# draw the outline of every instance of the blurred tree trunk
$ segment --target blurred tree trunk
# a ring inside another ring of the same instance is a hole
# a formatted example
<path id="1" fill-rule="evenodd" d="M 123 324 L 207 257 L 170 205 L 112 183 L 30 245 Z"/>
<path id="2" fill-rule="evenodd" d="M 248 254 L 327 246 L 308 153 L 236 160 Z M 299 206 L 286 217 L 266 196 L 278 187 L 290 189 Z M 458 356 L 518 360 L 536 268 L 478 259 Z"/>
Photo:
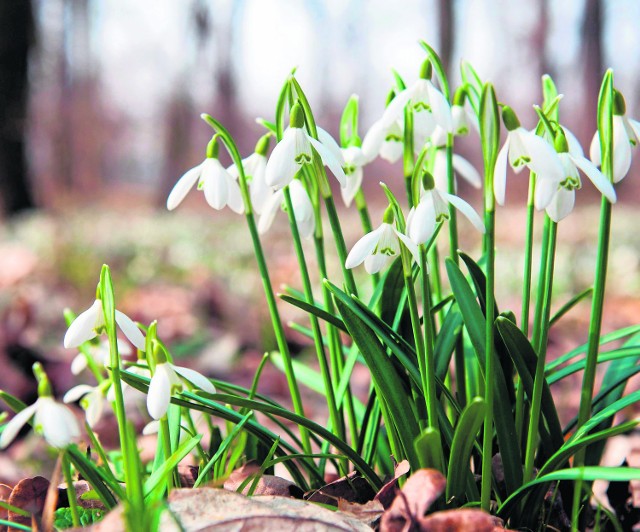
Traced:
<path id="1" fill-rule="evenodd" d="M 25 147 L 25 130 L 28 95 L 28 60 L 29 52 L 34 40 L 32 6 L 30 0 L 1 0 L 0 5 L 0 193 L 3 197 L 5 211 L 9 215 L 34 207 L 30 184 L 28 180 Z"/>
<path id="2" fill-rule="evenodd" d="M 533 53 L 537 60 L 538 77 L 541 78 L 543 74 L 548 74 L 554 77 L 554 73 L 551 68 L 546 46 L 549 26 L 549 14 L 550 6 L 548 0 L 537 0 L 538 14 L 537 22 L 532 35 L 531 42 L 533 49 Z"/>
<path id="3" fill-rule="evenodd" d="M 439 0 L 438 5 L 439 26 L 440 32 L 439 53 L 443 66 L 448 78 L 451 76 L 451 66 L 452 55 L 455 39 L 455 0 Z"/>
<path id="4" fill-rule="evenodd" d="M 603 71 L 603 58 L 602 45 L 603 23 L 602 19 L 603 7 L 601 0 L 586 0 L 584 11 L 584 18 L 582 30 L 583 42 L 582 49 L 583 53 L 582 62 L 584 66 L 584 81 L 583 108 L 586 112 L 582 113 L 582 122 L 580 130 L 591 137 L 596 128 L 596 107 Z"/>

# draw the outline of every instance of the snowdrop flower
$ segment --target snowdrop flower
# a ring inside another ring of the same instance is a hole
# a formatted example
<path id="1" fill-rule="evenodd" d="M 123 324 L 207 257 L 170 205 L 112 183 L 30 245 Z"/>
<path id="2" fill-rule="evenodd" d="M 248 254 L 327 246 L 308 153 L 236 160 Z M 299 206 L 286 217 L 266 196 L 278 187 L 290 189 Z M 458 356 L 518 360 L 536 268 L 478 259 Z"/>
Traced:
<path id="1" fill-rule="evenodd" d="M 494 169 L 494 194 L 498 204 L 503 205 L 505 200 L 507 161 L 517 174 L 526 166 L 540 178 L 548 179 L 558 183 L 563 179 L 564 171 L 558 155 L 553 147 L 545 140 L 520 126 L 520 122 L 511 108 L 505 105 L 502 114 L 504 123 L 508 131 L 506 140 L 497 157 Z M 551 196 L 541 198 L 544 208 L 550 202 Z"/>
<path id="2" fill-rule="evenodd" d="M 295 104 L 291 110 L 290 121 L 290 127 L 284 132 L 282 140 L 277 144 L 267 162 L 265 178 L 267 184 L 272 187 L 280 189 L 292 182 L 295 176 L 304 165 L 313 163 L 313 149 L 317 152 L 325 166 L 327 166 L 338 180 L 341 186 L 345 186 L 346 178 L 342 167 L 344 161 L 339 153 L 339 147 L 336 152 L 337 145 L 333 139 L 327 144 L 329 135 L 318 131 L 321 141 L 315 139 L 306 133 L 304 126 L 304 117 L 302 109 L 299 104 Z"/>
<path id="3" fill-rule="evenodd" d="M 145 397 L 144 393 L 121 380 L 121 387 L 124 397 L 125 403 L 130 400 L 139 399 Z M 135 375 L 150 379 L 151 377 L 151 373 L 148 367 L 136 366 L 132 366 L 126 367 L 126 371 Z M 116 400 L 115 389 L 113 386 L 109 386 L 107 393 L 107 400 L 111 403 Z"/>
<path id="4" fill-rule="evenodd" d="M 80 430 L 79 425 L 73 413 L 65 406 L 54 400 L 48 379 L 40 364 L 36 362 L 33 369 L 38 381 L 38 391 L 39 397 L 34 404 L 27 407 L 18 413 L 8 422 L 0 436 L 0 449 L 4 449 L 11 443 L 23 426 L 33 418 L 33 427 L 36 432 L 43 435 L 45 439 L 51 446 L 61 449 L 66 447 L 76 438 L 80 436 Z"/>
<path id="5" fill-rule="evenodd" d="M 448 132 L 453 132 L 453 120 L 450 106 L 443 94 L 436 88 L 430 80 L 432 68 L 428 60 L 423 63 L 420 78 L 412 85 L 399 93 L 388 105 L 381 119 L 384 126 L 388 126 L 400 119 L 403 115 L 405 107 L 410 104 L 413 114 L 413 122 L 414 136 L 418 145 L 422 145 L 438 125 Z"/>
<path id="6" fill-rule="evenodd" d="M 217 135 L 214 135 L 207 148 L 207 156 L 203 162 L 185 173 L 178 181 L 172 190 L 167 200 L 167 210 L 174 210 L 184 199 L 193 186 L 198 182 L 198 189 L 203 190 L 207 203 L 216 210 L 221 210 L 227 205 L 235 212 L 239 214 L 244 213 L 244 206 L 240 189 L 238 183 L 222 165 L 218 159 L 218 146 Z"/>
<path id="7" fill-rule="evenodd" d="M 363 139 L 362 148 L 362 152 L 367 161 L 372 161 L 378 155 L 392 164 L 401 158 L 403 154 L 403 126 L 401 121 L 394 121 L 386 126 L 381 119 L 373 124 Z"/>
<path id="8" fill-rule="evenodd" d="M 96 299 L 92 306 L 77 316 L 68 329 L 64 338 L 64 347 L 69 348 L 78 347 L 83 343 L 94 338 L 103 332 L 105 325 L 104 317 L 101 300 Z M 122 312 L 115 310 L 115 321 L 129 341 L 141 351 L 145 351 L 145 338 L 132 320 Z"/>
<path id="9" fill-rule="evenodd" d="M 110 348 L 108 340 L 103 340 L 97 345 L 92 345 L 88 346 L 89 356 L 101 367 L 107 367 L 110 363 Z M 75 357 L 71 363 L 71 373 L 74 375 L 79 375 L 88 366 L 87 356 L 81 352 Z M 118 351 L 121 356 L 129 356 L 132 352 L 130 345 L 119 338 L 117 340 Z"/>
<path id="10" fill-rule="evenodd" d="M 625 116 L 626 104 L 621 93 L 615 91 L 613 122 L 613 182 L 617 183 L 625 177 L 630 169 L 632 156 L 631 148 L 637 146 L 640 141 L 640 122 Z M 590 157 L 592 162 L 597 166 L 601 166 L 601 150 L 599 133 L 597 130 L 590 146 Z"/>
<path id="11" fill-rule="evenodd" d="M 400 255 L 401 243 L 407 248 L 415 260 L 419 263 L 418 249 L 415 243 L 405 235 L 396 230 L 393 224 L 394 216 L 392 208 L 388 207 L 384 215 L 382 224 L 376 229 L 362 237 L 354 246 L 348 255 L 344 266 L 349 269 L 357 266 L 364 262 L 366 271 L 371 274 L 377 273 Z"/>
<path id="12" fill-rule="evenodd" d="M 256 145 L 254 153 L 242 160 L 243 169 L 248 181 L 251 201 L 253 209 L 256 213 L 260 214 L 273 191 L 266 183 L 266 173 L 267 159 L 266 154 L 269 148 L 271 133 L 268 133 L 260 139 Z M 227 170 L 232 177 L 237 180 L 239 176 L 238 168 L 233 163 Z"/>
<path id="13" fill-rule="evenodd" d="M 215 393 L 215 388 L 211 382 L 205 377 L 194 370 L 187 368 L 173 365 L 165 360 L 157 363 L 149 386 L 147 398 L 147 408 L 149 413 L 153 419 L 157 420 L 163 417 L 167 412 L 170 402 L 171 397 L 175 392 L 182 391 L 186 382 L 190 387 L 194 386 L 209 393 Z"/>
<path id="14" fill-rule="evenodd" d="M 365 155 L 362 148 L 357 146 L 350 146 L 341 150 L 345 161 L 344 169 L 346 177 L 346 185 L 341 188 L 341 194 L 346 207 L 350 205 L 361 186 L 363 178 L 363 166 L 367 164 L 369 160 Z"/>
<path id="15" fill-rule="evenodd" d="M 428 172 L 423 177 L 423 187 L 424 191 L 417 206 L 412 208 L 407 218 L 407 235 L 417 245 L 424 244 L 430 240 L 435 231 L 437 223 L 450 218 L 449 203 L 457 209 L 471 222 L 478 231 L 485 233 L 485 227 L 480 217 L 468 203 L 457 196 L 445 192 L 436 188 L 434 178 Z"/>
<path id="16" fill-rule="evenodd" d="M 300 235 L 304 238 L 308 238 L 313 235 L 315 228 L 315 218 L 313 206 L 308 194 L 302 183 L 298 179 L 294 179 L 289 185 L 289 190 L 294 214 Z M 266 203 L 258 222 L 258 229 L 259 233 L 264 234 L 271 226 L 276 214 L 284 205 L 284 189 L 280 189 L 271 196 Z"/>
<path id="17" fill-rule="evenodd" d="M 565 178 L 558 184 L 548 180 L 536 184 L 536 203 L 539 188 L 555 185 L 555 189 L 551 192 L 552 198 L 550 202 L 546 207 L 546 212 L 553 221 L 558 222 L 568 216 L 573 209 L 575 201 L 575 190 L 580 189 L 582 185 L 578 170 L 582 171 L 592 182 L 597 189 L 612 203 L 616 203 L 616 194 L 612 184 L 597 168 L 593 163 L 584 157 L 581 147 L 570 142 L 562 131 L 557 134 L 555 143 L 564 171 Z"/>
<path id="18" fill-rule="evenodd" d="M 72 403 L 81 399 L 81 407 L 85 410 L 87 423 L 93 428 L 97 424 L 101 417 L 104 410 L 105 402 L 105 389 L 111 386 L 111 381 L 109 379 L 96 387 L 84 384 L 78 385 L 67 391 L 63 398 L 63 403 Z"/>

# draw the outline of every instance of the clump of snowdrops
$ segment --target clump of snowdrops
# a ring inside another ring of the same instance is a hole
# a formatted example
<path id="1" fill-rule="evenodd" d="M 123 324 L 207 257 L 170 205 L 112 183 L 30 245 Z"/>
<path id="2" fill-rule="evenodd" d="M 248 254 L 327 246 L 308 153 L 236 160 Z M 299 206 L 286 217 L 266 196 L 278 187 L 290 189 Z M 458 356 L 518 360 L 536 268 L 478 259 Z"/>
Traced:
<path id="1" fill-rule="evenodd" d="M 477 506 L 504 519 L 510 527 L 542 528 L 560 510 L 576 530 L 586 518 L 594 479 L 626 481 L 640 474 L 632 468 L 598 466 L 606 439 L 633 429 L 637 420 L 614 422 L 615 416 L 640 398 L 640 391 L 625 392 L 626 381 L 639 372 L 640 325 L 601 335 L 612 208 L 616 200 L 615 186 L 629 171 L 633 149 L 640 139 L 640 124 L 626 116 L 625 104 L 610 70 L 604 76 L 597 107 L 597 128 L 587 157 L 575 136 L 561 123 L 561 99 L 550 76 L 542 77 L 543 101 L 533 107 L 534 127 L 529 130 L 467 62 L 461 65 L 462 85 L 453 90 L 433 49 L 421 42 L 427 57 L 409 83 L 396 74 L 379 119 L 365 132 L 361 129 L 358 97 L 352 96 L 344 108 L 337 141 L 317 124 L 307 98 L 293 73 L 283 84 L 272 121 L 260 120 L 265 129 L 252 154 L 243 158 L 225 126 L 209 115 L 201 115 L 213 132 L 202 163 L 183 174 L 168 198 L 167 208 L 173 210 L 195 188 L 215 211 L 227 208 L 245 217 L 278 349 L 265 355 L 250 389 L 208 378 L 190 369 L 174 365 L 155 322 L 143 328 L 116 309 L 110 271 L 103 267 L 94 304 L 75 318 L 69 311 L 65 346 L 81 350 L 74 371 L 91 371 L 96 385 L 81 385 L 67 392 L 64 402 L 79 401 L 86 412 L 85 431 L 91 447 L 78 443 L 80 428 L 65 406 L 55 400 L 43 369 L 36 367 L 40 398 L 31 407 L 4 393 L 1 398 L 18 414 L 3 427 L 0 445 L 7 446 L 24 423 L 31 423 L 63 457 L 63 469 L 70 486 L 74 472 L 83 475 L 108 510 L 122 500 L 129 526 L 138 530 L 156 527 L 167 493 L 180 483 L 175 468 L 191 452 L 199 465 L 196 487 L 225 477 L 242 462 L 257 460 L 264 474 L 280 463 L 304 491 L 322 486 L 327 472 L 357 472 L 376 490 L 398 461 L 407 460 L 412 470 L 434 467 L 446 476 L 447 486 L 439 508 Z M 602 198 L 593 286 L 568 301 L 552 301 L 557 236 L 585 181 L 593 184 Z M 496 211 L 504 202 L 510 171 L 529 181 L 520 316 L 496 302 Z M 286 216 L 303 284 L 275 297 L 268 258 L 269 228 L 280 212 Z M 591 300 L 591 317 L 584 343 L 551 362 L 546 357 L 549 329 L 577 304 Z M 362 186 L 370 163 L 380 157 L 394 164 L 387 179 L 403 182 L 405 193 L 399 198 L 382 182 L 378 191 L 388 204 L 381 219 L 372 220 Z M 306 311 L 308 320 L 291 326 L 308 338 L 318 360 L 317 371 L 292 358 L 279 309 L 285 303 Z M 136 446 L 136 435 L 127 415 L 130 395 L 145 394 L 150 423 L 143 431 L 158 434 L 155 461 L 142 465 Z M 579 414 L 562 427 L 549 386 L 577 372 L 582 372 Z M 257 393 L 263 365 L 274 364 L 287 376 L 292 408 Z M 116 412 L 120 437 L 119 470 L 92 429 L 108 405 Z M 347 207 L 358 209 L 363 237 L 346 243 L 334 195 L 337 190 Z M 327 421 L 319 424 L 308 418 L 300 390 L 304 385 L 327 399 Z M 478 139 L 483 164 L 480 172 L 455 152 L 457 138 L 464 134 Z M 371 377 L 369 395 L 363 401 L 352 393 L 351 374 L 357 366 L 367 366 Z M 479 211 L 457 194 L 457 176 L 483 192 Z M 482 251 L 475 259 L 459 249 L 459 230 L 475 231 Z M 608 362 L 600 388 L 595 390 L 596 367 Z M 256 412 L 268 417 L 277 431 L 264 427 L 256 418 Z M 535 223 L 543 223 L 541 242 L 534 242 Z M 226 169 L 219 160 L 224 150 L 234 163 Z M 134 361 L 123 362 L 122 355 L 134 347 Z M 342 275 L 330 278 L 334 260 Z M 366 274 L 353 275 L 363 265 Z"/>

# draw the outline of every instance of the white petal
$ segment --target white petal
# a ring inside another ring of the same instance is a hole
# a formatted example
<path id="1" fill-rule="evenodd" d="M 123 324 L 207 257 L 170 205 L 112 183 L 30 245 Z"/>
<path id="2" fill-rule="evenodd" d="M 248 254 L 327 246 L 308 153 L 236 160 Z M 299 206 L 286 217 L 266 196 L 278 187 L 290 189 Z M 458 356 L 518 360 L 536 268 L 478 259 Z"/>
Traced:
<path id="1" fill-rule="evenodd" d="M 394 227 L 393 231 L 401 242 L 405 245 L 413 257 L 417 264 L 420 264 L 419 250 L 416 244 L 410 238 L 403 234 L 398 231 Z"/>
<path id="2" fill-rule="evenodd" d="M 591 161 L 597 166 L 601 166 L 601 149 L 599 133 L 600 132 L 596 131 L 590 145 L 590 151 L 589 153 Z"/>
<path id="3" fill-rule="evenodd" d="M 354 171 L 346 176 L 346 186 L 341 188 L 341 192 L 343 200 L 346 206 L 350 206 L 350 205 L 359 189 L 362 183 L 363 175 L 363 169 L 360 167 L 356 167 Z"/>
<path id="4" fill-rule="evenodd" d="M 3 449 L 10 444 L 22 428 L 31 418 L 35 413 L 37 408 L 38 402 L 37 402 L 27 407 L 15 415 L 6 425 L 0 436 L 0 449 Z"/>
<path id="5" fill-rule="evenodd" d="M 626 176 L 630 168 L 632 155 L 631 152 L 631 146 L 622 118 L 618 116 L 614 116 L 613 127 L 614 138 L 613 139 L 613 165 L 614 183 L 618 182 Z"/>
<path id="6" fill-rule="evenodd" d="M 345 162 L 344 156 L 340 147 L 334 138 L 325 130 L 317 126 L 318 139 L 322 145 L 330 151 L 341 166 L 344 166 Z"/>
<path id="7" fill-rule="evenodd" d="M 571 157 L 571 159 L 574 163 L 591 181 L 598 190 L 612 203 L 616 203 L 616 194 L 613 186 L 609 180 L 603 175 L 591 161 L 583 157 Z"/>
<path id="8" fill-rule="evenodd" d="M 444 96 L 432 83 L 429 83 L 427 87 L 431 109 L 436 121 L 446 132 L 450 133 L 454 132 L 451 108 Z"/>
<path id="9" fill-rule="evenodd" d="M 83 353 L 79 353 L 73 360 L 70 367 L 70 370 L 73 375 L 78 375 L 87 367 L 88 363 L 86 357 Z"/>
<path id="10" fill-rule="evenodd" d="M 295 161 L 296 155 L 296 138 L 299 133 L 304 134 L 300 128 L 290 128 L 285 131 L 282 139 L 274 148 L 268 160 L 265 173 L 265 180 L 267 184 L 272 187 L 282 188 L 290 183 L 293 179 L 300 167 Z"/>
<path id="11" fill-rule="evenodd" d="M 395 122 L 403 117 L 403 112 L 405 107 L 412 97 L 413 91 L 409 89 L 405 89 L 394 97 L 393 99 L 386 108 L 382 116 L 381 121 L 384 128 L 388 127 Z"/>
<path id="12" fill-rule="evenodd" d="M 95 391 L 92 395 L 87 397 L 88 403 L 86 409 L 86 419 L 89 426 L 93 428 L 99 421 L 102 415 L 104 408 L 104 401 L 100 391 Z"/>
<path id="13" fill-rule="evenodd" d="M 435 231 L 436 226 L 435 209 L 434 211 L 431 195 L 425 195 L 421 200 L 416 207 L 411 210 L 407 219 L 407 234 L 412 241 L 418 245 L 426 243 L 431 237 Z"/>
<path id="14" fill-rule="evenodd" d="M 242 214 L 244 211 L 244 204 L 239 184 L 229 173 L 225 171 L 223 175 L 226 180 L 227 184 L 228 197 L 227 198 L 227 203 L 230 209 L 238 214 Z"/>
<path id="15" fill-rule="evenodd" d="M 452 163 L 455 171 L 475 188 L 481 188 L 482 184 L 482 179 L 479 173 L 471 163 L 461 156 L 453 153 Z"/>
<path id="16" fill-rule="evenodd" d="M 510 137 L 508 136 L 506 141 L 499 153 L 497 157 L 494 169 L 493 183 L 494 187 L 494 193 L 496 201 L 499 205 L 504 205 L 506 192 L 506 182 L 507 164 L 510 141 Z"/>
<path id="17" fill-rule="evenodd" d="M 260 214 L 262 211 L 264 206 L 273 193 L 273 190 L 267 184 L 265 180 L 265 176 L 267 160 L 264 156 L 255 153 L 256 157 L 254 166 L 250 185 L 250 194 L 253 207 L 256 213 Z"/>
<path id="18" fill-rule="evenodd" d="M 536 209 L 541 210 L 546 208 L 553 199 L 559 187 L 559 181 L 542 177 L 536 177 L 534 204 Z"/>
<path id="19" fill-rule="evenodd" d="M 153 420 L 144 426 L 142 432 L 143 435 L 150 435 L 155 434 L 159 432 L 159 428 L 160 426 L 159 421 L 155 420 Z"/>
<path id="20" fill-rule="evenodd" d="M 380 120 L 374 123 L 364 137 L 362 145 L 362 152 L 367 162 L 373 161 L 379 154 L 383 143 L 386 137 L 387 133 L 386 129 L 383 125 L 382 121 Z"/>
<path id="21" fill-rule="evenodd" d="M 162 418 L 166 413 L 170 404 L 171 394 L 171 380 L 168 371 L 174 371 L 165 363 L 157 364 L 155 373 L 152 378 L 149 386 L 147 398 L 147 408 L 151 417 L 156 420 Z"/>
<path id="22" fill-rule="evenodd" d="M 365 270 L 370 274 L 375 274 L 382 270 L 394 257 L 387 255 L 378 253 L 373 255 L 369 255 L 365 258 L 364 263 Z"/>
<path id="23" fill-rule="evenodd" d="M 531 170 L 541 177 L 555 179 L 559 181 L 565 177 L 562 165 L 557 153 L 550 144 L 540 137 L 530 132 L 529 134 L 520 136 L 530 158 L 528 165 Z"/>
<path id="24" fill-rule="evenodd" d="M 78 347 L 83 343 L 95 337 L 97 334 L 95 330 L 100 321 L 102 314 L 102 305 L 100 300 L 96 300 L 91 307 L 77 316 L 68 329 L 65 335 L 63 343 L 66 348 Z"/>
<path id="25" fill-rule="evenodd" d="M 283 189 L 273 193 L 263 207 L 263 209 L 258 222 L 258 230 L 260 234 L 264 234 L 271 226 L 275 217 L 276 213 L 280 210 L 284 196 Z"/>
<path id="26" fill-rule="evenodd" d="M 575 201 L 575 190 L 568 190 L 562 187 L 560 187 L 557 191 L 552 200 L 546 209 L 546 212 L 553 221 L 558 222 L 565 218 L 573 209 Z"/>
<path id="27" fill-rule="evenodd" d="M 229 197 L 228 182 L 227 176 L 224 176 L 226 172 L 217 159 L 208 159 L 205 163 L 206 167 L 203 170 L 201 179 L 203 184 L 203 189 L 207 203 L 216 210 L 220 210 L 226 206 Z"/>
<path id="28" fill-rule="evenodd" d="M 382 144 L 380 151 L 380 157 L 390 163 L 394 163 L 402 157 L 404 148 L 403 146 L 403 142 L 396 140 L 385 140 Z"/>
<path id="29" fill-rule="evenodd" d="M 358 240 L 349 253 L 345 262 L 345 267 L 348 269 L 356 267 L 364 261 L 372 253 L 379 241 L 383 228 L 384 223 L 378 228 L 365 235 L 360 239 Z"/>
<path id="30" fill-rule="evenodd" d="M 202 163 L 201 164 L 189 170 L 177 181 L 167 199 L 167 210 L 174 210 L 183 200 L 196 183 L 200 175 Z"/>
<path id="31" fill-rule="evenodd" d="M 126 315 L 119 310 L 115 310 L 115 321 L 125 335 L 134 346 L 141 351 L 145 351 L 145 338 L 135 323 Z"/>
<path id="32" fill-rule="evenodd" d="M 309 238 L 313 233 L 315 229 L 315 217 L 311 201 L 305 188 L 299 180 L 293 180 L 289 187 L 292 205 L 296 221 L 300 235 L 304 238 Z"/>
<path id="33" fill-rule="evenodd" d="M 342 168 L 344 162 L 341 154 L 339 159 L 334 156 L 333 152 L 321 143 L 312 137 L 308 137 L 309 142 L 311 143 L 318 153 L 323 161 L 324 165 L 328 166 L 331 171 L 338 180 L 341 186 L 344 187 L 346 183 L 346 177 Z M 343 162 L 340 162 L 341 158 Z"/>
<path id="34" fill-rule="evenodd" d="M 471 205 L 457 196 L 443 192 L 442 195 L 457 209 L 473 224 L 476 229 L 482 233 L 485 233 L 485 227 L 481 218 Z"/>
<path id="35" fill-rule="evenodd" d="M 172 365 L 172 367 L 176 373 L 194 385 L 198 388 L 211 394 L 216 393 L 215 387 L 213 385 L 207 378 L 198 372 L 189 368 Z"/>
<path id="36" fill-rule="evenodd" d="M 562 125 L 562 130 L 566 138 L 570 155 L 576 157 L 584 157 L 584 152 L 580 143 L 577 138 L 570 130 L 563 126 Z"/>
<path id="37" fill-rule="evenodd" d="M 466 109 L 462 106 L 454 104 L 451 108 L 451 111 L 453 123 L 453 130 L 456 135 L 463 135 L 469 132 L 469 121 Z"/>
<path id="38" fill-rule="evenodd" d="M 626 120 L 629 127 L 632 131 L 635 138 L 635 142 L 640 142 L 640 122 L 630 118 L 627 118 Z"/>
<path id="39" fill-rule="evenodd" d="M 58 448 L 63 448 L 69 445 L 73 439 L 80 435 L 80 431 L 78 423 L 73 413 L 66 407 L 56 402 L 51 398 L 44 397 L 39 400 L 39 405 L 36 412 L 34 421 L 37 429 L 41 429 L 43 435 L 48 443 L 52 446 Z"/>
<path id="40" fill-rule="evenodd" d="M 71 403 L 75 402 L 85 395 L 94 391 L 94 387 L 89 385 L 81 384 L 74 387 L 67 391 L 63 397 L 63 403 Z"/>

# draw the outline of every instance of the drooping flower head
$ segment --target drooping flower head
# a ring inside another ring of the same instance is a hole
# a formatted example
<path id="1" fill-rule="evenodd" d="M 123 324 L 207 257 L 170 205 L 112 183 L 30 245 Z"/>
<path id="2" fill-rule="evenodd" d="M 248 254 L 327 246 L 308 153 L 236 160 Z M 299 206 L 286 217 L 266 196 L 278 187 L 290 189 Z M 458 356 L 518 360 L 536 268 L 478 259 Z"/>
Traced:
<path id="1" fill-rule="evenodd" d="M 198 388 L 209 393 L 215 393 L 215 387 L 206 377 L 194 370 L 188 368 L 177 366 L 169 362 L 164 347 L 154 341 L 153 356 L 155 363 L 147 397 L 147 408 L 151 417 L 156 420 L 162 418 L 167 412 L 171 398 L 176 393 L 182 391 L 185 387 L 192 388 Z"/>
<path id="2" fill-rule="evenodd" d="M 80 436 L 80 430 L 79 425 L 73 413 L 65 406 L 54 400 L 49 380 L 40 364 L 36 363 L 33 367 L 34 374 L 38 382 L 38 398 L 35 403 L 25 408 L 14 416 L 5 427 L 0 437 L 0 449 L 7 447 L 16 436 L 22 427 L 33 418 L 33 426 L 35 431 L 43 436 L 48 444 L 59 449 L 66 448 L 72 441 Z"/>
<path id="3" fill-rule="evenodd" d="M 197 183 L 198 189 L 203 191 L 207 202 L 213 209 L 220 210 L 228 205 L 234 212 L 241 214 L 245 210 L 240 189 L 236 179 L 223 167 L 218 158 L 219 149 L 218 144 L 218 135 L 214 135 L 207 147 L 207 156 L 203 162 L 185 173 L 178 181 L 172 190 L 167 200 L 167 210 L 173 210 L 182 202 L 188 193 Z"/>
<path id="4" fill-rule="evenodd" d="M 527 167 L 539 177 L 557 182 L 561 182 L 564 172 L 558 154 L 552 146 L 542 138 L 522 127 L 516 115 L 510 107 L 504 106 L 502 113 L 503 121 L 508 131 L 506 140 L 497 157 L 494 169 L 494 192 L 497 203 L 504 206 L 506 186 L 507 161 L 516 173 L 521 172 L 523 168 Z M 551 198 L 547 197 L 545 207 Z"/>
<path id="5" fill-rule="evenodd" d="M 407 235 L 416 245 L 425 244 L 431 239 L 436 229 L 437 224 L 450 218 L 449 203 L 458 209 L 481 233 L 485 233 L 485 227 L 480 217 L 468 203 L 457 196 L 438 189 L 434 178 L 429 172 L 424 172 L 422 180 L 422 194 L 417 206 L 413 207 L 410 211 L 407 220 Z"/>
<path id="6" fill-rule="evenodd" d="M 243 169 L 248 182 L 251 202 L 254 211 L 260 215 L 267 201 L 273 193 L 273 189 L 266 183 L 266 177 L 267 155 L 272 134 L 269 132 L 261 137 L 257 143 L 253 154 L 242 160 Z M 236 180 L 240 177 L 236 164 L 232 164 L 227 170 L 232 177 Z"/>
<path id="7" fill-rule="evenodd" d="M 105 322 L 101 299 L 96 299 L 89 309 L 86 310 L 76 317 L 69 327 L 64 338 L 64 347 L 71 348 L 80 346 L 81 344 L 94 338 L 105 331 Z M 145 340 L 143 335 L 133 321 L 122 312 L 115 310 L 115 321 L 125 335 L 134 346 L 142 351 L 145 351 Z"/>
<path id="8" fill-rule="evenodd" d="M 371 274 L 377 273 L 393 261 L 401 252 L 401 244 L 407 248 L 415 260 L 419 263 L 419 255 L 417 246 L 411 239 L 397 230 L 394 225 L 394 213 L 390 205 L 383 215 L 383 222 L 378 228 L 363 236 L 353 247 L 346 259 L 345 267 L 349 269 L 355 267 L 364 262 L 366 271 Z"/>
<path id="9" fill-rule="evenodd" d="M 630 169 L 632 157 L 632 147 L 636 147 L 640 141 L 640 122 L 626 116 L 626 103 L 623 96 L 619 91 L 615 90 L 614 95 L 613 118 L 613 182 L 617 183 L 625 177 Z M 601 166 L 601 148 L 599 132 L 597 130 L 590 145 L 590 157 L 592 162 L 597 166 Z"/>
<path id="10" fill-rule="evenodd" d="M 600 192 L 612 203 L 616 203 L 616 194 L 612 184 L 597 168 L 593 163 L 584 157 L 582 150 L 577 141 L 569 142 L 569 138 L 576 139 L 573 135 L 563 129 L 556 131 L 555 144 L 564 172 L 564 178 L 558 183 L 551 180 L 543 180 L 536 182 L 536 207 L 545 202 L 544 198 L 551 194 L 551 199 L 546 206 L 546 212 L 551 219 L 558 222 L 570 214 L 575 204 L 575 191 L 581 188 L 582 184 L 579 174 L 579 170 L 583 172 Z M 540 189 L 540 198 L 537 196 Z M 544 190 L 549 187 L 552 190 Z"/>
<path id="11" fill-rule="evenodd" d="M 315 230 L 315 217 L 313 205 L 305 188 L 299 179 L 294 179 L 289 185 L 289 190 L 294 214 L 300 235 L 304 238 L 308 238 L 312 236 Z M 285 207 L 284 189 L 279 189 L 269 199 L 265 205 L 258 222 L 258 230 L 262 235 L 270 228 L 278 211 Z"/>
<path id="12" fill-rule="evenodd" d="M 346 177 L 342 168 L 344 161 L 336 142 L 325 132 L 318 131 L 320 140 L 316 140 L 305 131 L 304 126 L 305 122 L 303 108 L 297 103 L 292 106 L 290 117 L 290 127 L 284 132 L 282 140 L 275 147 L 267 163 L 265 175 L 266 184 L 279 190 L 290 183 L 303 166 L 313 164 L 314 150 L 320 157 L 324 165 L 328 167 L 339 182 L 341 186 L 345 186 Z"/>
<path id="13" fill-rule="evenodd" d="M 446 132 L 453 132 L 453 120 L 449 103 L 441 92 L 431 83 L 432 67 L 430 60 L 425 60 L 422 65 L 419 79 L 410 86 L 402 91 L 390 102 L 382 116 L 382 127 L 388 127 L 403 117 L 405 107 L 409 105 L 413 113 L 413 130 L 416 145 L 422 146 L 438 125 Z"/>

